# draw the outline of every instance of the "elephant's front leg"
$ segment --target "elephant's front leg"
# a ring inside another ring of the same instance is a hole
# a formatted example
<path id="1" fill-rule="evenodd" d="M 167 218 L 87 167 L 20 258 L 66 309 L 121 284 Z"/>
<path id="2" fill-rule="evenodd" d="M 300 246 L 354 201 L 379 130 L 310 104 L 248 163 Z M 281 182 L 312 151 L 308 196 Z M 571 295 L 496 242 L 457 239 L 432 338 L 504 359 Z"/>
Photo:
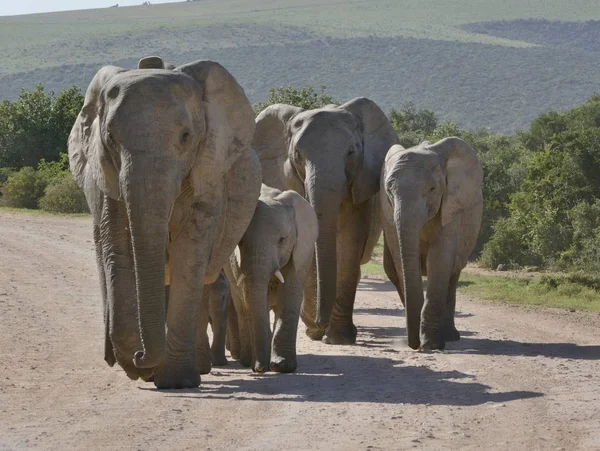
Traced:
<path id="1" fill-rule="evenodd" d="M 313 260 L 306 279 L 303 290 L 303 299 L 301 307 L 301 318 L 306 327 L 305 332 L 308 337 L 312 340 L 319 341 L 323 338 L 325 331 L 317 326 L 315 319 L 316 319 L 317 291 L 317 278 L 316 257 L 313 256 Z"/>
<path id="2" fill-rule="evenodd" d="M 207 332 L 209 321 L 209 312 L 211 291 L 210 286 L 204 286 L 201 302 L 200 311 L 198 322 L 198 326 L 196 334 L 196 356 L 198 369 L 202 375 L 210 373 L 212 367 L 210 351 L 210 346 Z"/>
<path id="3" fill-rule="evenodd" d="M 443 338 L 447 341 L 458 341 L 460 338 L 460 334 L 455 325 L 455 315 L 456 293 L 460 272 L 457 274 L 454 272 L 450 278 L 447 297 L 447 301 L 444 318 L 444 325 Z"/>
<path id="4" fill-rule="evenodd" d="M 323 340 L 326 344 L 339 344 L 344 345 L 356 343 L 357 329 L 353 322 L 353 311 L 356 293 L 360 278 L 360 262 L 369 232 L 371 206 L 366 202 L 360 205 L 355 205 L 348 199 L 342 203 L 338 225 L 337 248 L 337 258 L 338 266 L 337 270 L 336 299 L 330 318 L 330 323 Z"/>
<path id="5" fill-rule="evenodd" d="M 229 306 L 231 297 L 228 286 L 222 275 L 216 283 L 209 300 L 209 308 L 210 322 L 213 334 L 213 338 L 210 350 L 211 361 L 214 366 L 222 366 L 227 365 L 227 360 L 225 356 L 225 346 Z"/>
<path id="6" fill-rule="evenodd" d="M 306 274 L 299 274 L 291 264 L 287 264 L 282 270 L 285 283 L 278 285 L 277 290 L 272 294 L 276 297 L 274 335 L 273 333 L 270 367 L 271 371 L 286 373 L 295 371 L 297 367 L 296 348 L 297 331 L 303 292 L 303 282 L 306 278 Z"/>
<path id="7" fill-rule="evenodd" d="M 403 284 L 400 279 L 394 260 L 391 249 L 390 250 L 390 245 L 384 235 L 383 256 L 383 264 L 384 270 L 386 274 L 394 286 L 395 286 L 400 298 L 402 305 L 405 306 L 403 291 Z"/>
<path id="8" fill-rule="evenodd" d="M 231 358 L 237 361 L 240 357 L 240 337 L 238 321 L 238 314 L 232 299 L 232 301 L 229 306 L 227 314 L 226 346 L 226 349 L 230 351 Z"/>
<path id="9" fill-rule="evenodd" d="M 180 229 L 178 235 L 168 246 L 170 270 L 170 280 L 169 307 L 167 313 L 167 351 L 164 363 L 157 371 L 154 380 L 156 387 L 165 389 L 198 387 L 200 383 L 200 374 L 197 362 L 196 337 L 199 324 L 201 302 L 206 269 L 215 235 L 215 222 L 197 215 Z"/>
<path id="10" fill-rule="evenodd" d="M 424 305 L 421 316 L 420 333 L 420 349 L 444 349 L 445 345 L 445 319 L 448 297 L 448 292 L 456 255 L 456 224 L 450 223 L 444 227 L 430 243 L 427 259 L 427 291 Z"/>

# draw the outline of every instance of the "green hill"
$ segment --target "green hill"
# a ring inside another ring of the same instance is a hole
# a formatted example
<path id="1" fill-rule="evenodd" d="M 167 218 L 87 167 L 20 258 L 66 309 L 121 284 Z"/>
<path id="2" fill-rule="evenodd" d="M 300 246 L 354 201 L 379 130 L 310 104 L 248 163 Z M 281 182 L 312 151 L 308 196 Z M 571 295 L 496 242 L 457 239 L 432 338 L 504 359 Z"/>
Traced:
<path id="1" fill-rule="evenodd" d="M 56 92 L 74 84 L 85 88 L 98 68 L 110 63 L 132 68 L 140 57 L 154 53 L 175 64 L 197 59 L 214 59 L 223 63 L 241 82 L 253 103 L 265 98 L 270 87 L 281 85 L 325 85 L 339 101 L 365 94 L 387 109 L 412 101 L 470 128 L 486 127 L 505 132 L 527 127 L 532 119 L 547 109 L 563 109 L 581 103 L 599 90 L 600 46 L 600 3 L 596 0 L 504 0 L 373 0 L 355 1 L 299 0 L 205 0 L 182 3 L 66 12 L 0 18 L 0 99 L 15 99 L 21 88 L 30 88 L 39 82 Z"/>

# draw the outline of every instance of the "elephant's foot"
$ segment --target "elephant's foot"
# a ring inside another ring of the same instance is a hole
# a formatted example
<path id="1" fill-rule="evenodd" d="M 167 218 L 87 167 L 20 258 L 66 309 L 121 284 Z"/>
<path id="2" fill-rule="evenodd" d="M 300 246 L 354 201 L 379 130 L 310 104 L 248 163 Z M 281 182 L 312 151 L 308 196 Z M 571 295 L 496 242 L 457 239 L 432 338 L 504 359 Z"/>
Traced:
<path id="1" fill-rule="evenodd" d="M 270 369 L 275 372 L 282 373 L 290 373 L 294 372 L 297 368 L 297 362 L 296 357 L 281 357 L 279 356 L 272 359 L 270 365 Z"/>
<path id="2" fill-rule="evenodd" d="M 312 340 L 317 341 L 321 341 L 323 338 L 325 334 L 325 330 L 317 328 L 311 328 L 307 327 L 305 331 L 306 335 Z"/>
<path id="3" fill-rule="evenodd" d="M 252 371 L 255 373 L 263 374 L 269 370 L 269 365 L 256 361 L 252 366 Z"/>
<path id="4" fill-rule="evenodd" d="M 194 362 L 193 362 L 176 365 L 166 365 L 159 369 L 157 373 L 154 376 L 154 384 L 159 389 L 178 389 L 197 388 L 200 384 L 200 374 Z"/>
<path id="5" fill-rule="evenodd" d="M 220 351 L 216 352 L 211 351 L 211 362 L 213 366 L 226 366 L 228 362 L 225 356 L 225 353 Z"/>
<path id="6" fill-rule="evenodd" d="M 210 353 L 204 350 L 197 350 L 196 356 L 196 360 L 198 368 L 199 374 L 209 374 L 212 368 L 211 357 Z"/>
<path id="7" fill-rule="evenodd" d="M 233 360 L 239 360 L 240 358 L 240 350 L 238 349 L 230 349 L 230 355 Z"/>
<path id="8" fill-rule="evenodd" d="M 240 364 L 245 367 L 248 368 L 252 366 L 252 360 L 253 360 L 251 355 L 247 355 L 241 354 L 239 360 Z"/>
<path id="9" fill-rule="evenodd" d="M 436 333 L 421 333 L 420 338 L 420 343 L 419 350 L 443 350 L 445 347 L 445 342 L 440 333 L 434 332 Z"/>
<path id="10" fill-rule="evenodd" d="M 460 339 L 460 334 L 459 332 L 454 325 L 449 325 L 444 328 L 443 333 L 443 339 L 450 342 L 455 341 L 459 341 Z"/>
<path id="11" fill-rule="evenodd" d="M 325 344 L 340 345 L 351 345 L 356 343 L 357 329 L 352 323 L 350 325 L 342 327 L 329 326 L 325 335 L 322 340 Z"/>
<path id="12" fill-rule="evenodd" d="M 212 368 L 212 364 L 210 360 L 206 360 L 202 359 L 204 360 L 198 362 L 198 370 L 200 374 L 205 375 L 203 374 L 208 374 L 210 373 Z"/>

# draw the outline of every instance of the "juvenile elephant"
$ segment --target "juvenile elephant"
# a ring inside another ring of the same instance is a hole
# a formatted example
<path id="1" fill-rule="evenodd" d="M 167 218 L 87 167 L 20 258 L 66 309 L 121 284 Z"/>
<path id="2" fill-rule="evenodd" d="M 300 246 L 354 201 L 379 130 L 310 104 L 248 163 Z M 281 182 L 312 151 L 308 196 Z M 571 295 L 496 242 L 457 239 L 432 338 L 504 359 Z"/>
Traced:
<path id="1" fill-rule="evenodd" d="M 304 110 L 290 105 L 278 104 L 266 108 L 256 119 L 257 126 L 252 145 L 260 158 L 263 171 L 263 183 L 281 189 L 292 189 L 305 196 L 316 211 L 319 227 L 314 266 L 309 275 L 302 310 L 302 318 L 307 326 L 307 336 L 333 344 L 353 344 L 357 333 L 353 320 L 353 307 L 360 276 L 360 265 L 369 261 L 373 249 L 381 233 L 378 192 L 382 165 L 387 152 L 392 145 L 398 143 L 398 137 L 383 111 L 370 99 L 356 98 L 340 106 L 332 105 L 312 110 Z"/>
<path id="2" fill-rule="evenodd" d="M 304 283 L 312 263 L 314 248 L 318 233 L 317 219 L 314 210 L 304 198 L 294 191 L 282 191 L 263 185 L 254 215 L 234 254 L 224 269 L 231 285 L 234 304 L 238 315 L 238 331 L 232 330 L 233 341 L 239 340 L 239 350 L 241 363 L 260 373 L 270 370 L 278 372 L 294 372 L 297 366 L 296 355 L 296 337 Z M 275 316 L 274 331 L 271 339 L 270 310 L 274 310 Z M 237 345 L 230 348 L 234 356 L 237 352 Z"/>
<path id="3" fill-rule="evenodd" d="M 200 381 L 196 352 L 196 337 L 203 284 L 214 282 L 243 234 L 252 217 L 260 191 L 261 171 L 259 160 L 250 146 L 255 127 L 253 110 L 241 87 L 225 68 L 213 61 L 198 61 L 173 69 L 144 69 L 128 70 L 106 65 L 96 74 L 87 91 L 84 104 L 70 134 L 69 153 L 71 171 L 84 192 L 93 216 L 93 231 L 104 306 L 105 332 L 105 359 L 110 366 L 118 362 L 131 379 L 153 380 L 158 388 L 183 388 L 199 386 Z M 165 307 L 165 285 L 169 287 L 168 313 Z"/>
<path id="4" fill-rule="evenodd" d="M 443 349 L 446 341 L 454 341 L 461 338 L 454 323 L 457 284 L 461 273 L 475 244 L 480 228 L 483 206 L 482 187 L 483 171 L 477 155 L 465 141 L 451 136 L 434 144 L 425 143 L 406 150 L 399 146 L 393 146 L 387 155 L 381 177 L 381 191 L 382 219 L 384 234 L 384 270 L 397 289 L 406 310 L 406 321 L 409 346 L 414 349 Z M 427 275 L 427 295 L 424 301 L 421 275 Z"/>
<path id="5" fill-rule="evenodd" d="M 198 365 L 201 374 L 206 374 L 210 372 L 212 366 L 222 366 L 227 365 L 227 360 L 225 354 L 225 346 L 228 316 L 228 312 L 231 302 L 231 292 L 229 283 L 222 271 L 218 278 L 214 283 L 205 285 L 203 289 L 201 312 L 196 345 L 198 349 L 199 360 Z M 210 344 L 207 331 L 209 323 L 211 326 L 213 338 Z"/>

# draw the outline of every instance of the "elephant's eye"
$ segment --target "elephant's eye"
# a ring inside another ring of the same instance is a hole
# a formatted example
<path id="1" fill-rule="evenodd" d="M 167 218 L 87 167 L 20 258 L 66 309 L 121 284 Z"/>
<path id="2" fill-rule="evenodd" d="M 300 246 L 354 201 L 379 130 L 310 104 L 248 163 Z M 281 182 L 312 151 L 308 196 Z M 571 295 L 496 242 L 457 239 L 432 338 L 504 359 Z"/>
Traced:
<path id="1" fill-rule="evenodd" d="M 434 186 L 435 187 L 431 187 L 429 190 L 430 193 L 434 193 L 436 191 L 436 187 Z"/>
<path id="2" fill-rule="evenodd" d="M 284 243 L 286 238 L 284 237 L 280 237 L 278 241 L 278 245 L 280 246 L 284 244 L 282 243 Z"/>
<path id="3" fill-rule="evenodd" d="M 190 137 L 190 133 L 188 131 L 184 131 L 181 136 L 181 144 L 183 145 L 187 144 L 188 141 Z"/>

